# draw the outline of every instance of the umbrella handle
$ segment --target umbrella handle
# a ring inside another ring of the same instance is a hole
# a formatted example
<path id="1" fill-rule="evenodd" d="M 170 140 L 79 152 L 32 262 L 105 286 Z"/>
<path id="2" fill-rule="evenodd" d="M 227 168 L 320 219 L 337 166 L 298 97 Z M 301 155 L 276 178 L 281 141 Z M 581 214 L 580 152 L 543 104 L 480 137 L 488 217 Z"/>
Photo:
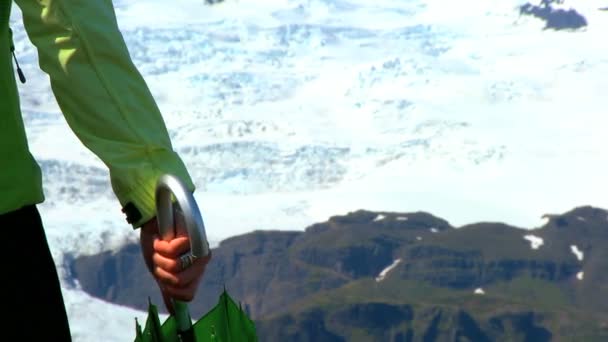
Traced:
<path id="1" fill-rule="evenodd" d="M 174 219 L 173 199 L 183 214 L 186 232 L 190 242 L 190 253 L 194 258 L 205 257 L 209 254 L 209 246 L 202 217 L 200 211 L 194 198 L 183 182 L 173 175 L 166 174 L 160 177 L 157 183 L 155 195 L 158 226 L 160 234 L 163 240 L 172 240 L 177 234 Z M 184 332 L 189 330 L 192 325 L 187 303 L 180 301 L 174 300 L 175 315 L 178 332 Z"/>

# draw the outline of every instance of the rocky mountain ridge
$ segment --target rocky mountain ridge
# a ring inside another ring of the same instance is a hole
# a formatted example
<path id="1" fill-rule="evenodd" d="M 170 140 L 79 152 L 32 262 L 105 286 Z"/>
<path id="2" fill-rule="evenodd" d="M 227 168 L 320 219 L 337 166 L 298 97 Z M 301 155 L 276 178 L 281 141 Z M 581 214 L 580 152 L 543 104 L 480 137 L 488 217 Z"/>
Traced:
<path id="1" fill-rule="evenodd" d="M 539 228 L 528 230 L 494 222 L 483 222 L 456 228 L 444 220 L 424 212 L 404 213 L 357 211 L 310 226 L 303 231 L 258 231 L 224 240 L 215 248 L 197 299 L 190 304 L 194 316 L 200 316 L 211 307 L 225 286 L 233 297 L 240 301 L 257 323 L 261 340 L 328 341 L 358 340 L 365 341 L 521 340 L 526 341 L 571 340 L 584 337 L 588 340 L 608 339 L 608 241 L 608 214 L 606 210 L 586 206 L 558 215 L 546 215 L 547 223 Z M 125 246 L 120 252 L 77 258 L 71 266 L 72 272 L 86 292 L 109 301 L 143 309 L 149 295 L 154 302 L 162 303 L 155 284 L 143 265 L 138 245 Z"/>

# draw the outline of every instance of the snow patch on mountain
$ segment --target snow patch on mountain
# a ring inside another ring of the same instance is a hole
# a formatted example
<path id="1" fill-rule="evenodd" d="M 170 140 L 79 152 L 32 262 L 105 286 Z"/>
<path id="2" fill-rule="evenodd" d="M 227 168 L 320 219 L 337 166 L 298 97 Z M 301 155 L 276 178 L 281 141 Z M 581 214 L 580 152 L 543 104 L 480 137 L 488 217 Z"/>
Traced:
<path id="1" fill-rule="evenodd" d="M 583 261 L 584 256 L 584 252 L 579 249 L 576 245 L 571 245 L 570 247 L 571 251 L 576 257 L 579 261 Z"/>
<path id="2" fill-rule="evenodd" d="M 377 277 L 375 278 L 376 282 L 379 282 L 385 279 L 385 278 L 391 270 L 392 270 L 403 260 L 399 259 L 395 259 L 391 264 L 381 271 Z"/>
<path id="3" fill-rule="evenodd" d="M 377 215 L 374 219 L 374 222 L 383 221 L 381 220 L 385 219 L 385 216 L 381 214 Z"/>
<path id="4" fill-rule="evenodd" d="M 535 250 L 540 248 L 544 243 L 544 242 L 543 238 L 533 235 L 529 234 L 531 235 L 526 235 L 525 234 L 524 239 L 529 241 L 531 246 L 531 248 Z"/>

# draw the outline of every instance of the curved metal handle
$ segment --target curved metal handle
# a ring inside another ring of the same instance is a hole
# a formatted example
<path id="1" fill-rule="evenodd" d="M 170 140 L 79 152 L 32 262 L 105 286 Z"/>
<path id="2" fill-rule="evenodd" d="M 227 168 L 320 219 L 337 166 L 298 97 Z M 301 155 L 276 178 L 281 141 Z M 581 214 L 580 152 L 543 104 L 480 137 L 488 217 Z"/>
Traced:
<path id="1" fill-rule="evenodd" d="M 205 257 L 209 254 L 209 246 L 204 225 L 200 211 L 193 196 L 184 184 L 176 176 L 166 174 L 160 177 L 157 183 L 155 196 L 156 200 L 157 220 L 161 237 L 165 240 L 172 240 L 177 234 L 176 228 L 174 222 L 174 214 L 172 202 L 172 196 L 176 203 L 183 214 L 186 232 L 190 242 L 191 253 L 194 258 Z"/>
<path id="2" fill-rule="evenodd" d="M 160 177 L 157 183 L 155 194 L 157 217 L 159 232 L 163 240 L 172 240 L 177 234 L 176 228 L 180 230 L 181 226 L 176 227 L 174 220 L 174 212 L 172 200 L 174 198 L 177 205 L 183 215 L 185 227 L 190 243 L 190 250 L 189 254 L 196 258 L 209 256 L 209 247 L 204 225 L 201 214 L 194 198 L 187 188 L 177 177 L 168 174 Z M 181 341 L 195 341 L 194 333 L 192 329 L 192 323 L 188 308 L 187 303 L 177 300 L 173 300 L 175 312 L 176 327 Z"/>

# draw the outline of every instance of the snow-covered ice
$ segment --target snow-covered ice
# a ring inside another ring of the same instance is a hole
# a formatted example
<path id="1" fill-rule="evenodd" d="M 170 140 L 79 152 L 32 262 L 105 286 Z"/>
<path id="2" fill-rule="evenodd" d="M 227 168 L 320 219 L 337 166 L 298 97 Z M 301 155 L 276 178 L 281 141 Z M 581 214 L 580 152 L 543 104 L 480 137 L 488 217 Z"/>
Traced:
<path id="1" fill-rule="evenodd" d="M 457 226 L 480 221 L 499 221 L 521 227 L 538 227 L 540 212 L 562 213 L 582 204 L 607 208 L 608 198 L 597 184 L 608 172 L 608 160 L 604 154 L 608 79 L 608 45 L 601 44 L 608 29 L 604 0 L 566 0 L 564 6 L 575 8 L 590 24 L 578 32 L 544 30 L 540 19 L 519 15 L 520 0 L 502 0 L 451 2 L 432 0 L 393 1 L 329 0 L 268 0 L 253 2 L 229 0 L 219 6 L 205 6 L 200 0 L 150 1 L 115 0 L 117 18 L 135 64 L 140 68 L 165 117 L 175 147 L 188 167 L 198 188 L 196 195 L 212 242 L 256 229 L 300 229 L 334 215 L 362 209 L 390 212 L 427 211 Z M 105 165 L 83 147 L 67 126 L 52 95 L 46 75 L 39 70 L 36 52 L 26 37 L 18 8 L 14 6 L 11 20 L 18 58 L 29 82 L 18 84 L 31 151 L 43 168 L 46 201 L 40 208 L 62 279 L 76 341 L 121 340 L 134 334 L 131 310 L 83 298 L 64 266 L 63 255 L 82 255 L 117 248 L 129 241 L 136 241 L 138 235 L 127 226 L 112 193 Z M 543 243 L 537 238 L 527 239 L 535 249 Z M 112 326 L 115 316 L 126 322 Z"/>

